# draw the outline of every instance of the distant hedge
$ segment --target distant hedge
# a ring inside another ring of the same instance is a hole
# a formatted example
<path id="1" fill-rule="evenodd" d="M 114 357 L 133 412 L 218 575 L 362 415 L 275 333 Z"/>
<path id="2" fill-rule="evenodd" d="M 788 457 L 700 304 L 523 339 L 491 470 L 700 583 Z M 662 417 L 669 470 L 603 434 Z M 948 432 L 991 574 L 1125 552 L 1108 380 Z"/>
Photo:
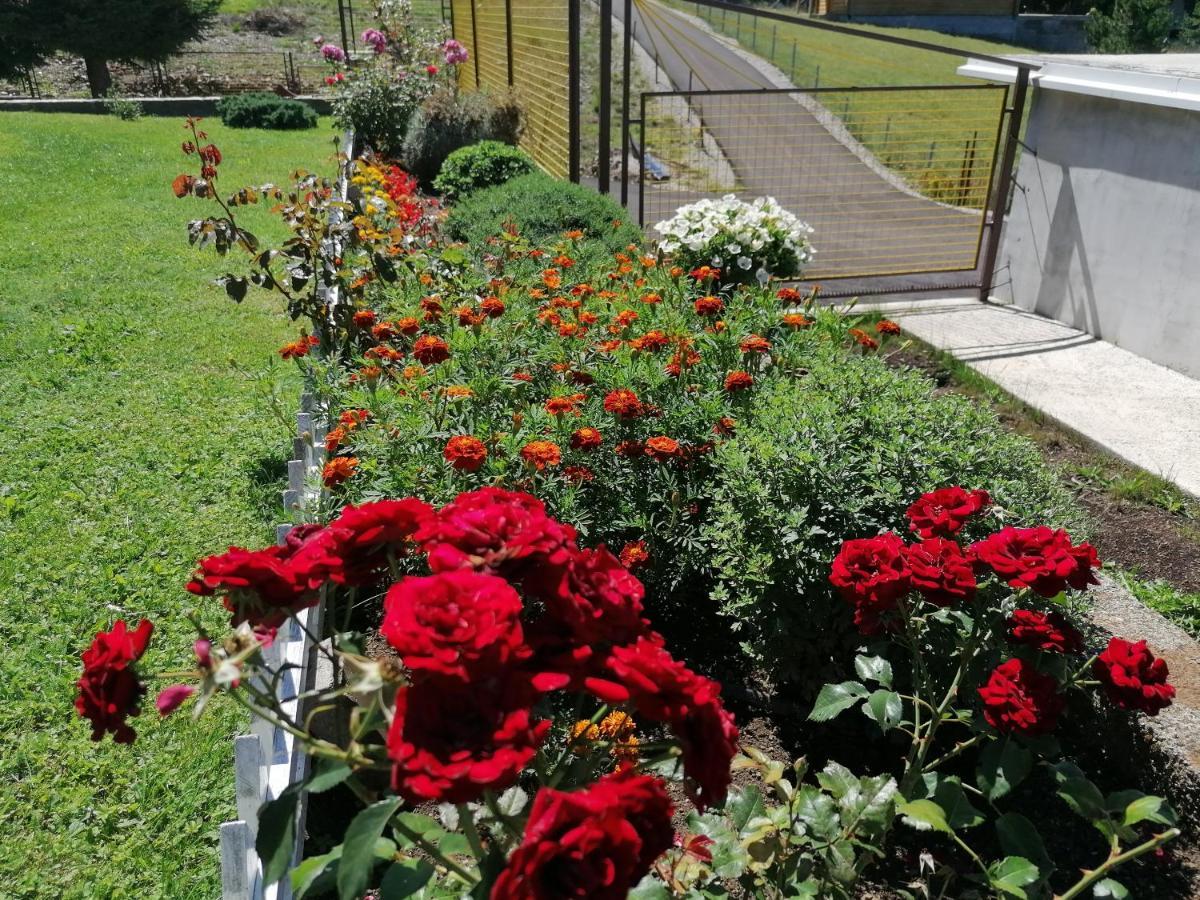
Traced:
<path id="1" fill-rule="evenodd" d="M 265 91 L 228 96 L 218 102 L 217 110 L 224 124 L 231 127 L 244 128 L 259 128 L 275 130 L 300 130 L 317 127 L 318 115 L 311 107 L 300 101 L 282 97 Z"/>

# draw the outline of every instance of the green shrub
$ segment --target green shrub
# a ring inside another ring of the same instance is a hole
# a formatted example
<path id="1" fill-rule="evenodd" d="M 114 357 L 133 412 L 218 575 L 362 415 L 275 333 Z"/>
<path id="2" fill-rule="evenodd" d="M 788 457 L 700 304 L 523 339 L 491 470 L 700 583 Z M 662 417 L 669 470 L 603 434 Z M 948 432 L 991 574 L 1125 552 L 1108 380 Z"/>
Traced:
<path id="1" fill-rule="evenodd" d="M 499 233 L 507 222 L 511 222 L 528 241 L 535 243 L 552 241 L 568 230 L 581 230 L 591 249 L 579 252 L 580 257 L 590 263 L 642 240 L 642 235 L 623 208 L 613 200 L 588 188 L 562 181 L 541 172 L 535 172 L 474 193 L 452 209 L 446 223 L 448 234 L 455 240 L 465 241 L 475 248 L 487 247 L 487 239 Z"/>
<path id="2" fill-rule="evenodd" d="M 114 86 L 107 93 L 103 102 L 104 107 L 108 113 L 126 121 L 136 121 L 144 115 L 144 107 L 139 101 L 126 97 Z"/>
<path id="3" fill-rule="evenodd" d="M 217 110 L 225 126 L 241 128 L 259 128 L 275 130 L 299 130 L 317 127 L 318 114 L 305 103 L 266 92 L 252 92 L 225 97 L 217 103 Z"/>
<path id="4" fill-rule="evenodd" d="M 711 557 L 713 599 L 746 654 L 778 671 L 781 678 L 816 669 L 814 655 L 837 654 L 839 636 L 830 632 L 830 623 L 841 623 L 849 634 L 851 617 L 838 609 L 828 582 L 830 562 L 845 538 L 873 536 L 887 529 L 907 534 L 904 509 L 924 491 L 953 484 L 989 490 L 1005 525 L 1053 524 L 1081 538 L 1084 522 L 1071 496 L 1051 473 L 1033 443 L 1006 430 L 990 409 L 954 394 L 934 395 L 934 384 L 917 372 L 892 369 L 878 358 L 852 355 L 836 347 L 827 347 L 807 361 L 802 378 L 777 380 L 759 394 L 746 421 L 753 423 L 718 451 L 712 510 L 703 541 Z M 978 525 L 987 533 L 999 523 L 986 517 Z M 812 622 L 824 623 L 816 633 Z"/>
<path id="5" fill-rule="evenodd" d="M 431 79 L 410 76 L 400 77 L 386 66 L 373 65 L 355 70 L 351 76 L 338 84 L 338 93 L 333 102 L 333 116 L 336 127 L 344 131 L 353 131 L 358 139 L 385 157 L 396 158 L 400 156 L 409 122 L 432 88 Z"/>
<path id="6" fill-rule="evenodd" d="M 461 197 L 481 189 L 498 185 L 511 179 L 535 171 L 535 165 L 531 157 L 519 148 L 495 141 L 487 140 L 455 151 L 448 156 L 433 184 L 435 189 L 451 199 Z"/>
<path id="7" fill-rule="evenodd" d="M 515 145 L 519 139 L 522 123 L 520 108 L 513 94 L 494 95 L 478 91 L 461 93 L 442 88 L 430 95 L 411 118 L 406 132 L 401 159 L 405 169 L 418 177 L 424 186 L 432 186 L 445 161 L 455 151 L 483 141 L 494 141 Z"/>

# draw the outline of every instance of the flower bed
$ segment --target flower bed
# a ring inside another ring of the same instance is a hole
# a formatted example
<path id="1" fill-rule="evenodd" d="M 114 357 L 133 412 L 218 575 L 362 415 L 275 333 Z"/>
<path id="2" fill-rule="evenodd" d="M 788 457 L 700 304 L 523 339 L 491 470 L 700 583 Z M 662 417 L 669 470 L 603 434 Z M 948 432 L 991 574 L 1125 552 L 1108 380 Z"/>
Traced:
<path id="1" fill-rule="evenodd" d="M 914 876 L 943 895 L 1078 896 L 1094 887 L 1122 896 L 1112 870 L 1176 837 L 1173 812 L 1159 797 L 1097 788 L 1052 738 L 1071 693 L 1100 689 L 1113 705 L 1154 714 L 1173 698 L 1165 665 L 1141 643 L 1117 639 L 1093 649 L 1069 621 L 1100 564 L 1093 549 L 1036 520 L 1037 510 L 1001 508 L 987 490 L 894 482 L 903 470 L 877 452 L 872 483 L 838 501 L 848 510 L 820 569 L 845 604 L 806 626 L 858 633 L 839 649 L 857 677 L 821 687 L 809 718 L 822 723 L 857 708 L 878 730 L 884 773 L 863 777 L 831 761 L 816 777 L 743 744 L 717 683 L 680 659 L 713 662 L 694 625 L 721 614 L 744 627 L 753 616 L 719 600 L 715 508 L 764 503 L 728 478 L 743 435 L 776 427 L 762 398 L 783 397 L 789 384 L 831 390 L 812 374 L 839 360 L 847 380 L 886 370 L 870 359 L 896 330 L 882 321 L 870 333 L 789 290 L 743 285 L 707 263 L 688 270 L 635 244 L 611 257 L 597 256 L 579 231 L 534 243 L 510 226 L 469 249 L 439 239 L 439 217 L 396 172 L 360 163 L 353 216 L 309 175 L 281 204 L 296 235 L 282 255 L 265 252 L 236 224 L 235 206 L 269 190 L 243 189 L 189 229 L 199 240 L 250 251 L 255 274 L 224 279 L 235 299 L 252 283 L 279 292 L 308 327 L 280 353 L 302 366 L 331 424 L 320 482 L 334 503 L 277 548 L 231 549 L 202 560 L 189 590 L 224 603 L 232 631 L 198 645 L 195 675 L 201 700 L 222 689 L 303 743 L 317 763 L 307 780 L 262 808 L 257 843 L 268 883 L 288 874 L 300 792 L 348 788 L 362 805 L 339 844 L 290 873 L 298 894 L 329 886 L 348 899 L 376 886 L 386 895 L 530 897 L 714 896 L 735 880 L 748 895 L 846 897 L 905 827 L 937 833 L 948 853 Z M 341 686 L 309 697 L 321 709 L 352 699 L 341 741 L 318 736 L 261 689 L 283 673 L 264 652 L 281 626 L 324 601 L 330 626 L 321 651 L 344 672 Z M 1034 823 L 1007 805 L 1039 759 L 1065 803 L 1101 833 L 1108 856 L 1080 878 L 1056 870 Z M 122 623 L 86 653 L 80 711 L 122 741 L 143 690 L 133 668 L 149 634 L 130 640 Z M 195 134 L 200 176 L 180 176 L 175 192 L 214 201 L 219 153 Z M 802 603 L 800 567 L 779 571 L 773 597 Z M 824 529 L 802 516 L 769 541 L 795 542 Z M 170 713 L 194 690 L 185 684 L 160 693 L 159 710 Z M 820 472 L 838 449 L 809 445 L 807 464 Z M 837 669 L 814 666 L 787 674 L 815 685 Z M 919 474 L 945 484 L 947 472 L 935 463 Z M 337 284 L 344 302 L 324 304 L 322 290 Z M 802 619 L 776 610 L 778 621 L 795 630 Z M 755 774 L 731 791 L 733 769 Z"/>

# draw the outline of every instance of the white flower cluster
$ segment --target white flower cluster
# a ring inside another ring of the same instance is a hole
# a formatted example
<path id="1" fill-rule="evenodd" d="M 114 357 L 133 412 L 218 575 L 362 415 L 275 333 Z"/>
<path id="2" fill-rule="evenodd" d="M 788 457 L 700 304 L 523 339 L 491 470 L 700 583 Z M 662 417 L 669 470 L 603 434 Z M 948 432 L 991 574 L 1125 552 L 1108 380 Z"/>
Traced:
<path id="1" fill-rule="evenodd" d="M 796 275 L 815 252 L 808 239 L 814 229 L 780 206 L 771 196 L 747 202 L 729 194 L 718 200 L 706 199 L 680 207 L 672 218 L 658 223 L 654 228 L 663 236 L 659 246 L 665 253 L 682 255 L 719 268 L 736 267 L 743 270 L 764 266 L 771 275 L 784 276 Z M 777 271 L 782 266 L 792 271 Z"/>

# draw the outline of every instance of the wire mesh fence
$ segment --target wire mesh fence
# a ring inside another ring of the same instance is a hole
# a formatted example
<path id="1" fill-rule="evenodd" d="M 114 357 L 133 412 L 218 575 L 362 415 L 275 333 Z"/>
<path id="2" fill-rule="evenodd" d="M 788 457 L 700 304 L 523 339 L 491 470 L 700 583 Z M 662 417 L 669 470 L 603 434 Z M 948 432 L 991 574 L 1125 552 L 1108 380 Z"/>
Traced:
<path id="1" fill-rule="evenodd" d="M 928 87 L 832 88 L 808 90 L 682 91 L 642 93 L 641 142 L 647 164 L 639 189 L 641 221 L 650 225 L 669 216 L 683 203 L 730 193 L 771 197 L 816 228 L 818 254 L 807 274 L 822 279 L 974 270 L 978 264 L 1007 88 L 988 84 Z"/>

